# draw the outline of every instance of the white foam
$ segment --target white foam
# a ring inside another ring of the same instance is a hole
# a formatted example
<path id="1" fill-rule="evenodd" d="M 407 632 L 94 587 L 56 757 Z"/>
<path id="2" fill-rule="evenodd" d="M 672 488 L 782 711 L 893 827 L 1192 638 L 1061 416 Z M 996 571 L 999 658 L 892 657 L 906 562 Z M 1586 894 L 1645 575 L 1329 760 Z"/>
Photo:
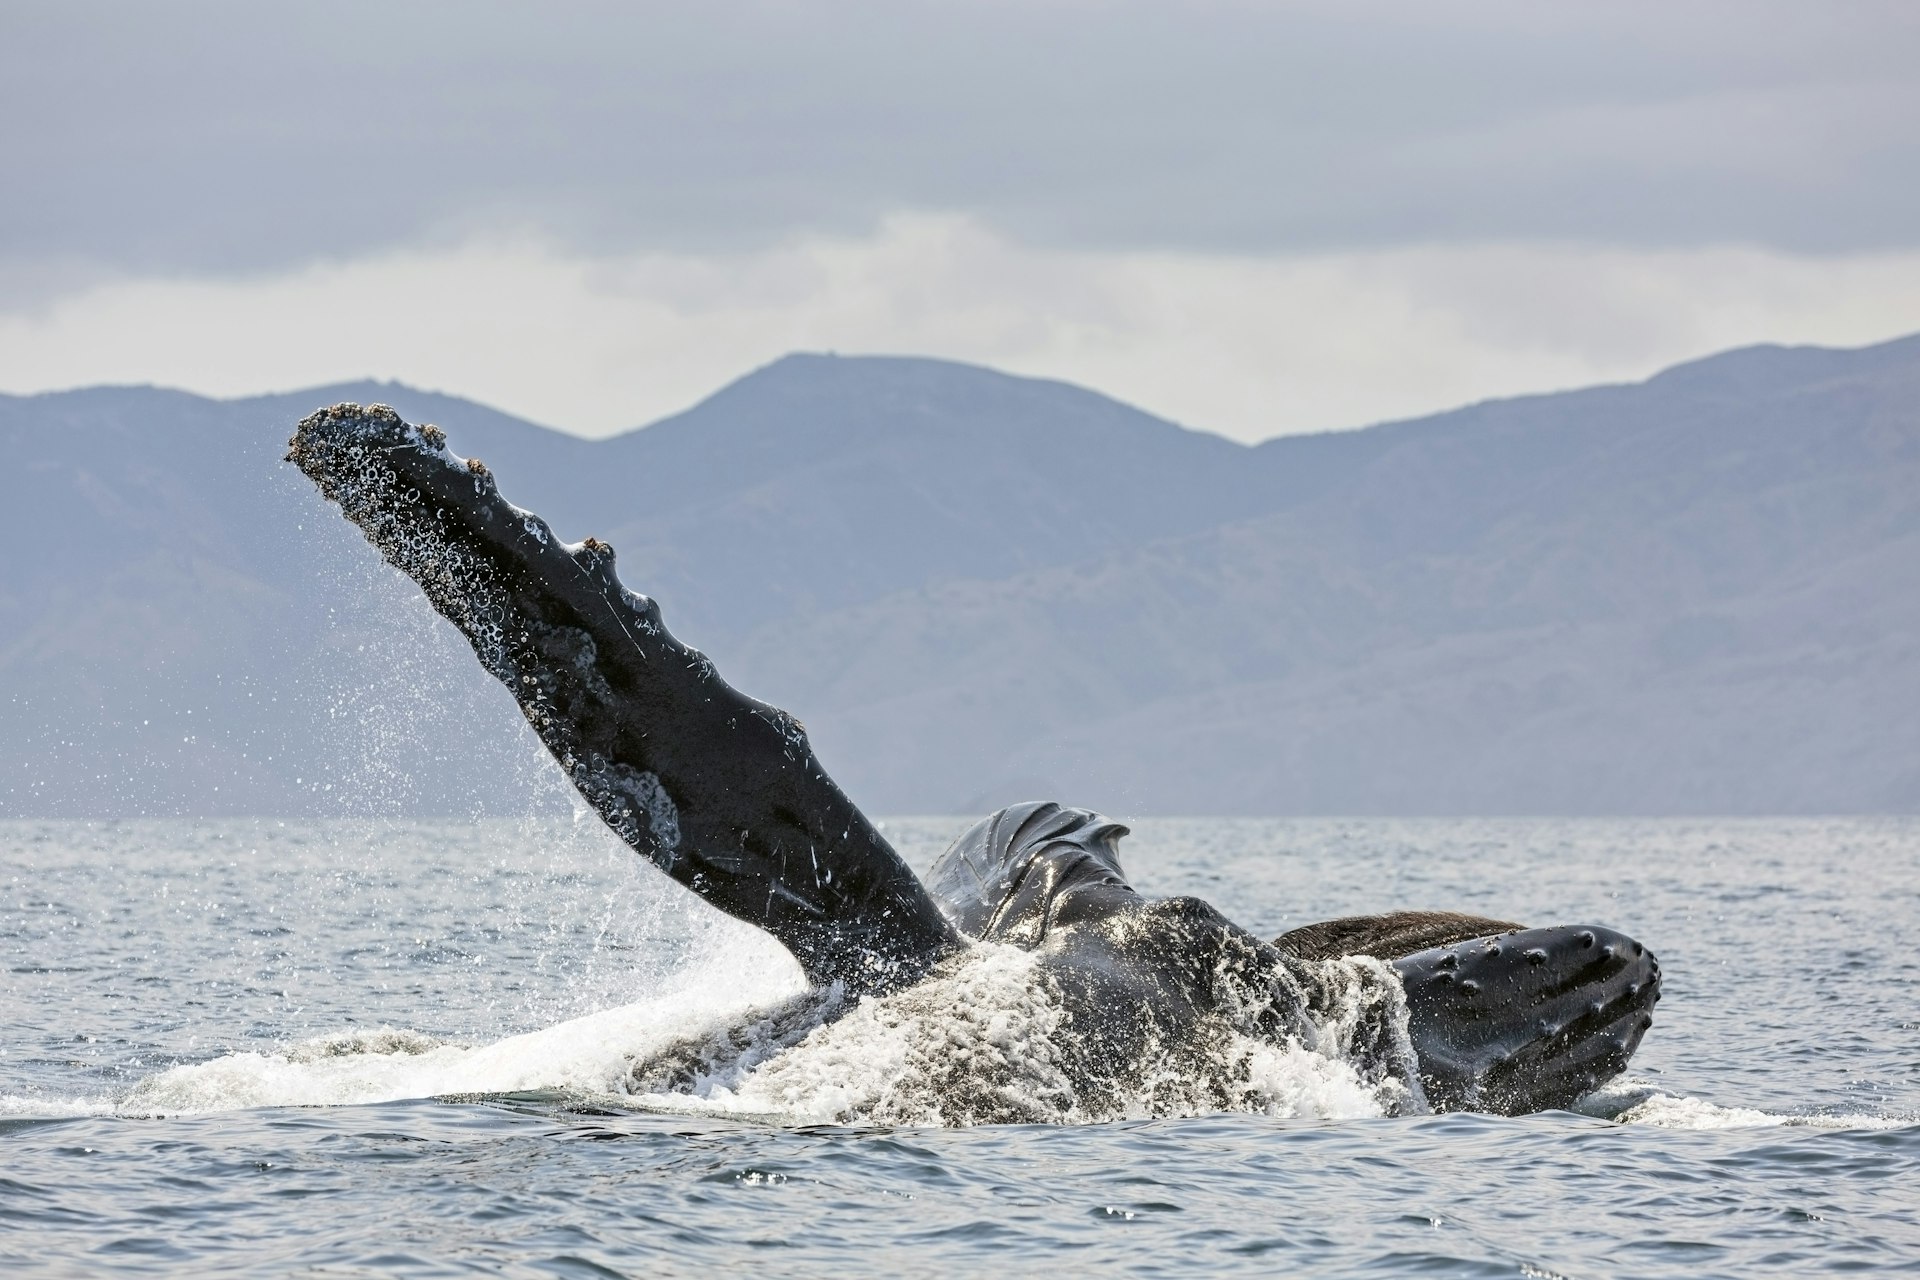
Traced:
<path id="1" fill-rule="evenodd" d="M 110 1114 L 116 1109 L 112 1100 L 95 1097 L 49 1097 L 27 1094 L 0 1094 L 0 1119 L 15 1117 L 58 1118 Z"/>
<path id="2" fill-rule="evenodd" d="M 1032 955 L 1012 948 L 979 948 L 968 963 L 892 997 L 865 1000 L 835 1020 L 832 1004 L 790 993 L 770 1003 L 741 992 L 728 1005 L 710 989 L 686 989 L 472 1048 L 393 1027 L 351 1031 L 306 1040 L 276 1052 L 245 1051 L 161 1071 L 116 1100 L 0 1094 L 0 1117 L 189 1114 L 263 1107 L 355 1105 L 427 1097 L 555 1092 L 643 1109 L 798 1124 L 864 1122 L 923 1125 L 1011 1122 L 1075 1123 L 1232 1110 L 1289 1118 L 1360 1118 L 1414 1109 L 1398 1080 L 1365 1079 L 1351 1063 L 1288 1042 L 1276 1044 L 1230 1035 L 1200 1079 L 1191 1068 L 1146 1077 L 1129 1092 L 1092 1106 L 1077 1094 L 1059 1056 L 1063 1014 L 1037 978 Z M 1624 1124 L 1686 1130 L 1770 1128 L 1883 1129 L 1913 1125 L 1917 1118 L 1853 1113 L 1789 1114 L 1666 1094 L 1623 1076 L 1584 1099 L 1577 1109 Z M 634 1089 L 634 1065 L 677 1045 L 705 1046 L 706 1059 L 681 1089 Z"/>
<path id="3" fill-rule="evenodd" d="M 1720 1106 L 1695 1097 L 1654 1093 L 1615 1116 L 1616 1122 L 1674 1129 L 1711 1130 L 1776 1127 L 1832 1129 L 1888 1129 L 1912 1124 L 1913 1120 L 1858 1113 L 1787 1114 L 1773 1113 L 1751 1108 Z"/>
<path id="4" fill-rule="evenodd" d="M 755 1070 L 709 1082 L 700 1101 L 715 1109 L 779 1114 L 799 1122 L 864 1121 L 932 1125 L 996 1120 L 1057 1121 L 1074 1113 L 1074 1091 L 1060 1064 L 1056 1039 L 1064 1016 L 1038 979 L 1034 954 L 999 945 L 973 948 L 963 962 L 912 988 L 885 998 L 864 1000 L 841 1018 L 823 1025 Z"/>
<path id="5" fill-rule="evenodd" d="M 1072 1031 L 1032 952 L 982 945 L 913 988 L 844 1009 L 835 997 L 808 996 L 798 981 L 700 985 L 474 1048 L 384 1026 L 316 1038 L 273 1052 L 246 1051 L 161 1072 L 133 1087 L 116 1108 L 124 1114 L 173 1114 L 257 1107 L 350 1105 L 434 1096 L 556 1091 L 650 1109 L 806 1123 L 861 1122 L 925 1125 L 1019 1122 L 1067 1123 L 1236 1109 L 1286 1117 L 1378 1117 L 1407 1096 L 1397 1081 L 1363 1077 L 1352 1064 L 1291 1042 L 1272 1044 L 1229 1032 L 1200 1057 L 1174 1046 L 1137 1079 L 1080 1092 L 1068 1061 Z"/>
<path id="6" fill-rule="evenodd" d="M 1154 1048 L 1138 1078 L 1077 1086 L 1068 1016 L 1051 992 L 1035 952 L 981 944 L 909 990 L 844 1006 L 836 996 L 810 995 L 791 964 L 735 973 L 708 964 L 682 976 L 688 986 L 528 1033 L 470 1047 L 399 1028 L 356 1029 L 268 1051 L 244 1051 L 159 1072 L 116 1100 L 0 1095 L 0 1116 L 192 1113 L 259 1107 L 351 1105 L 435 1096 L 554 1092 L 644 1109 L 799 1123 L 967 1124 L 1009 1122 L 1077 1123 L 1230 1110 L 1304 1119 L 1367 1117 L 1424 1110 L 1397 1073 L 1348 1062 L 1339 1046 L 1383 1014 L 1396 1042 L 1404 1044 L 1404 1012 L 1395 982 L 1358 968 L 1335 991 L 1316 1044 L 1274 1043 L 1227 1029 L 1200 1054 L 1191 1045 Z M 1648 1082 L 1623 1075 L 1581 1101 L 1577 1110 L 1622 1124 L 1686 1130 L 1895 1128 L 1917 1119 L 1858 1113 L 1783 1114 L 1662 1092 Z"/>
<path id="7" fill-rule="evenodd" d="M 1782 1127 L 1833 1129 L 1880 1129 L 1900 1127 L 1914 1123 L 1914 1119 L 1862 1113 L 1777 1113 L 1749 1107 L 1718 1105 L 1697 1097 L 1666 1094 L 1644 1081 L 1625 1074 L 1603 1085 L 1574 1106 L 1579 1112 L 1623 1124 L 1685 1130 L 1727 1130 Z"/>
<path id="8" fill-rule="evenodd" d="M 448 1043 L 405 1030 L 386 1028 L 315 1038 L 276 1052 L 241 1052 L 164 1071 L 138 1084 L 117 1106 L 122 1113 L 147 1115 L 218 1111 L 256 1107 L 349 1105 L 458 1094 L 496 1094 L 549 1089 L 590 1096 L 621 1093 L 632 1059 L 723 1020 L 749 1017 L 755 1006 L 755 993 L 743 990 L 729 998 L 705 989 L 684 991 L 604 1011 L 478 1047 Z"/>
<path id="9" fill-rule="evenodd" d="M 1241 1078 L 1244 1082 L 1239 1110 L 1255 1111 L 1278 1118 L 1358 1118 L 1382 1116 L 1395 1111 L 1408 1092 L 1398 1081 L 1367 1082 L 1350 1062 L 1311 1051 L 1291 1041 L 1279 1045 L 1242 1038 L 1236 1047 L 1241 1051 Z"/>
<path id="10" fill-rule="evenodd" d="M 1365 1080 L 1352 1064 L 1291 1042 L 1275 1045 L 1228 1032 L 1209 1050 L 1196 1055 L 1190 1046 L 1167 1046 L 1136 1079 L 1100 1081 L 1081 1089 L 1071 1059 L 1074 1031 L 1043 978 L 1039 956 L 1017 948 L 984 944 L 909 990 L 861 1004 L 783 1044 L 776 1021 L 757 1032 L 769 1042 L 747 1049 L 733 1066 L 707 1075 L 690 1094 L 644 1094 L 643 1104 L 716 1113 L 782 1117 L 792 1122 L 872 1122 L 915 1125 L 998 1123 L 1078 1123 L 1235 1110 L 1282 1116 L 1345 1117 L 1381 1115 L 1406 1093 L 1399 1085 Z"/>

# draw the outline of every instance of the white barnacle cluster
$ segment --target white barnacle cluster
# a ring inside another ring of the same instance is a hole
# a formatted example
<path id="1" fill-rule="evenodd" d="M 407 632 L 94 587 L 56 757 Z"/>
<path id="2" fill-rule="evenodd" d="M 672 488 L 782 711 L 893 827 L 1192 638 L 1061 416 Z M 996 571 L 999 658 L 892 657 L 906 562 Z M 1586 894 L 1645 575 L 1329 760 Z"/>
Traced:
<path id="1" fill-rule="evenodd" d="M 615 832 L 630 846 L 642 851 L 663 870 L 672 870 L 681 840 L 678 808 L 657 774 L 619 762 L 611 762 L 596 751 L 581 756 L 568 752 L 560 760 L 576 787 Z"/>
<path id="2" fill-rule="evenodd" d="M 677 851 L 681 838 L 678 809 L 657 775 L 650 771 L 635 770 L 621 765 L 621 784 L 638 803 L 646 815 L 651 833 L 661 849 L 670 852 Z"/>
<path id="3" fill-rule="evenodd" d="M 390 406 L 341 404 L 310 416 L 300 424 L 289 455 L 352 520 L 390 563 L 416 581 L 437 609 L 465 634 L 486 670 L 511 684 L 516 671 L 508 648 L 508 618 L 491 567 L 457 542 L 442 512 L 397 470 L 389 453 L 396 444 L 473 475 L 477 485 L 492 485 L 484 466 L 445 452 L 445 435 L 436 426 L 409 427 Z"/>
<path id="4" fill-rule="evenodd" d="M 529 662 L 534 663 L 543 677 L 569 683 L 580 691 L 604 703 L 612 701 L 614 696 L 599 666 L 598 645 L 591 633 L 582 628 L 551 623 L 535 619 L 523 619 L 521 625 L 530 645 Z"/>

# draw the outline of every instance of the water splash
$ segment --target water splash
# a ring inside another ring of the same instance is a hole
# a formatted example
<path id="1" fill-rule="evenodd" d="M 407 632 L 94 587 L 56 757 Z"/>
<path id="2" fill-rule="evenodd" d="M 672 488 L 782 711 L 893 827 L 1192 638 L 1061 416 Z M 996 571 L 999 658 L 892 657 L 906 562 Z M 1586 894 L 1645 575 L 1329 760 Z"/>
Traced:
<path id="1" fill-rule="evenodd" d="M 850 1003 L 836 991 L 806 991 L 791 972 L 765 975 L 758 984 L 708 968 L 701 982 L 674 992 L 482 1045 L 466 1045 L 391 1026 L 317 1036 L 272 1052 L 246 1051 L 162 1071 L 138 1083 L 116 1103 L 123 1114 L 173 1114 L 271 1106 L 351 1105 L 418 1097 L 552 1091 L 604 1105 L 805 1123 L 875 1123 L 944 1126 L 986 1123 L 1079 1123 L 1233 1110 L 1283 1117 L 1376 1117 L 1401 1108 L 1408 1095 L 1404 1082 L 1294 1042 L 1264 1043 L 1224 1027 L 1203 1046 L 1167 1046 L 1126 1079 L 1086 1079 L 1074 1060 L 1078 1034 L 1031 951 L 983 944 L 909 990 Z M 1353 1011 L 1335 1009 L 1321 1038 L 1330 1045 Z M 1354 982 L 1356 1001 L 1372 985 Z"/>

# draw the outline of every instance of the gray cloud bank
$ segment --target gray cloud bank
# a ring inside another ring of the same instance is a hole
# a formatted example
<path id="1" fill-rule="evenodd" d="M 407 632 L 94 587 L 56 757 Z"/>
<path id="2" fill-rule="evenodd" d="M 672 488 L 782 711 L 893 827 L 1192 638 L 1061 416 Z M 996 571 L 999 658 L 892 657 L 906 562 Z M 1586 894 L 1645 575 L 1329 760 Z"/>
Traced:
<path id="1" fill-rule="evenodd" d="M 1036 244 L 1245 252 L 1296 251 L 1415 242 L 1550 239 L 1656 247 L 1740 242 L 1819 254 L 1920 244 L 1920 10 L 1908 3 L 1327 4 L 897 3 L 680 5 L 13 3 L 0 14 L 0 166 L 16 196 L 0 203 L 0 288 L 16 293 L 91 271 L 249 271 L 460 237 L 477 229 L 532 229 L 583 250 L 760 243 L 797 231 L 861 231 L 892 210 L 959 211 Z"/>

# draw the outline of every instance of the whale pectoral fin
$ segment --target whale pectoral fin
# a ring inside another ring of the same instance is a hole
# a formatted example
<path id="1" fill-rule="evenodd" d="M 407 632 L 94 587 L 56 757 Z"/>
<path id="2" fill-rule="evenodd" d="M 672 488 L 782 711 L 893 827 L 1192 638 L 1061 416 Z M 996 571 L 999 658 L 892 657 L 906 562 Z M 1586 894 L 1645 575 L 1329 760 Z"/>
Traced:
<path id="1" fill-rule="evenodd" d="M 1518 930 L 1421 951 L 1393 961 L 1406 993 L 1410 1036 L 1429 1103 L 1437 1110 L 1461 1109 L 1516 1114 L 1565 1107 L 1623 1069 L 1651 1024 L 1652 1007 L 1660 997 L 1658 960 L 1633 938 L 1595 925 Z"/>
<path id="2" fill-rule="evenodd" d="M 1364 955 L 1387 961 L 1421 951 L 1524 927 L 1518 924 L 1453 912 L 1403 911 L 1378 915 L 1345 917 L 1303 926 L 1280 936 L 1272 944 L 1283 953 L 1301 959 L 1335 959 L 1351 955 Z"/>
<path id="3" fill-rule="evenodd" d="M 704 656 L 669 635 L 652 600 L 625 590 L 613 572 L 613 549 L 590 539 L 580 546 L 563 545 L 540 518 L 506 503 L 484 465 L 449 454 L 438 428 L 410 426 L 384 406 L 338 405 L 301 421 L 288 455 L 468 640 L 484 667 L 510 689 L 526 718 L 584 798 L 625 841 L 678 881 L 735 917 L 764 928 L 788 947 L 815 982 L 842 981 L 859 993 L 915 978 L 958 941 L 910 869 L 822 769 L 795 718 L 731 689 Z"/>

